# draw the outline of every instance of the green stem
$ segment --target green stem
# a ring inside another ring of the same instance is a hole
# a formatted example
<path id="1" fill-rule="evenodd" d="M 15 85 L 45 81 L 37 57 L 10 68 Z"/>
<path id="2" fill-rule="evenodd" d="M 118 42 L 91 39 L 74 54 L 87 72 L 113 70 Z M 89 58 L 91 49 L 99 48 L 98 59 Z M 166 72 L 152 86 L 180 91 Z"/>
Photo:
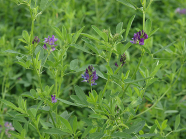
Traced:
<path id="1" fill-rule="evenodd" d="M 145 16 L 146 4 L 146 0 L 143 0 L 143 29 L 145 32 Z"/>
<path id="2" fill-rule="evenodd" d="M 57 81 L 58 75 L 58 70 L 56 71 L 55 82 L 55 88 L 56 96 L 58 97 L 57 87 L 58 79 Z"/>
<path id="3" fill-rule="evenodd" d="M 154 104 L 154 105 L 144 111 L 133 117 L 134 118 L 135 118 L 145 113 L 150 110 L 154 107 L 155 107 L 158 102 L 163 98 L 174 85 L 177 81 L 180 75 L 183 65 L 184 64 L 182 64 L 178 75 L 175 81 L 164 93 Z"/>
<path id="4" fill-rule="evenodd" d="M 102 97 L 103 97 L 108 85 L 110 78 L 110 76 L 108 74 L 108 78 L 105 86 L 103 91 L 102 92 Z"/>
<path id="5" fill-rule="evenodd" d="M 52 120 L 54 126 L 56 129 L 56 125 L 53 117 L 51 111 L 49 111 L 49 114 Z"/>
<path id="6" fill-rule="evenodd" d="M 142 59 L 144 55 L 144 50 L 141 55 L 141 57 L 135 70 L 133 74 L 131 79 L 134 79 L 135 76 L 137 71 L 138 70 L 141 63 Z M 127 84 L 127 85 L 123 92 L 122 97 L 124 94 L 124 93 L 128 88 L 130 84 L 131 83 Z"/>

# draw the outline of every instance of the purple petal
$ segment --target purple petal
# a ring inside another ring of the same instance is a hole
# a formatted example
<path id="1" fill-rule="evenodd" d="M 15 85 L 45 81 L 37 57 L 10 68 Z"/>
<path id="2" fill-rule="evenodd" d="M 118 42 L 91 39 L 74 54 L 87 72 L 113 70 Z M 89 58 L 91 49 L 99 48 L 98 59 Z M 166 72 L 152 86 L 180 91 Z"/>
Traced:
<path id="1" fill-rule="evenodd" d="M 47 49 L 47 47 L 45 43 L 43 46 L 44 49 Z"/>
<path id="2" fill-rule="evenodd" d="M 139 42 L 140 45 L 144 45 L 144 38 L 141 38 Z"/>

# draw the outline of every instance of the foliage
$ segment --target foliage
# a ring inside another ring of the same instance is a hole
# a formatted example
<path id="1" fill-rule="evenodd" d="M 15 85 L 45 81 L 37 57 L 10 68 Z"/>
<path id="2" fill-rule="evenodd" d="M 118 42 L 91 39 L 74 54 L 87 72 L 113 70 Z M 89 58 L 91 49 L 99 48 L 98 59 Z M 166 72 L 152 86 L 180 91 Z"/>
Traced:
<path id="1" fill-rule="evenodd" d="M 67 138 L 108 139 L 115 138 L 138 139 L 152 138 L 153 139 L 163 139 L 184 138 L 186 129 L 185 104 L 185 82 L 186 78 L 185 74 L 186 49 L 184 32 L 186 27 L 185 22 L 186 18 L 184 14 L 175 13 L 176 8 L 186 6 L 184 2 L 180 0 L 161 1 L 155 0 L 113 0 L 109 1 L 105 0 L 100 1 L 96 0 L 92 1 L 86 0 L 82 1 L 72 0 L 57 1 L 53 0 L 18 0 L 6 1 L 0 0 L 0 14 L 2 18 L 0 21 L 0 57 L 1 59 L 0 64 L 1 68 L 0 73 L 1 94 L 0 105 L 0 134 L 1 138 L 9 138 L 28 139 L 32 138 L 49 139 Z"/>

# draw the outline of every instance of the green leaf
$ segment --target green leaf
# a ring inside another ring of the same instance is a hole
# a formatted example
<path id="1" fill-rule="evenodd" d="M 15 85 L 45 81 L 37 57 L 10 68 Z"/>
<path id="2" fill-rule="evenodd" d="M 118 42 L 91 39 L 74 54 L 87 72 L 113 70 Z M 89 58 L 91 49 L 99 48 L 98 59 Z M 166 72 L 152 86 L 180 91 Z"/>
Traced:
<path id="1" fill-rule="evenodd" d="M 75 47 L 75 48 L 87 53 L 92 54 L 91 52 L 90 52 L 85 48 L 79 45 L 75 44 L 71 44 L 70 46 Z"/>
<path id="2" fill-rule="evenodd" d="M 129 42 L 122 48 L 124 49 L 121 49 L 121 53 L 119 54 L 124 54 L 124 53 L 132 44 L 133 43 Z"/>
<path id="3" fill-rule="evenodd" d="M 122 33 L 123 22 L 121 22 L 117 24 L 116 29 L 116 33 L 120 34 L 121 31 Z"/>
<path id="4" fill-rule="evenodd" d="M 157 126 L 155 123 L 151 128 L 149 133 L 154 133 L 155 130 Z"/>
<path id="5" fill-rule="evenodd" d="M 96 41 L 101 41 L 99 39 L 91 35 L 84 33 L 82 33 L 80 34 L 88 38 L 92 39 Z"/>
<path id="6" fill-rule="evenodd" d="M 41 132 L 46 133 L 50 135 L 52 134 L 53 136 L 53 134 L 64 135 L 68 135 L 68 134 L 57 128 L 49 128 L 51 129 L 47 129 L 41 130 Z"/>
<path id="7" fill-rule="evenodd" d="M 177 130 L 178 126 L 179 128 L 180 120 L 180 114 L 176 116 L 175 124 L 174 129 L 175 130 Z"/>
<path id="8" fill-rule="evenodd" d="M 85 26 L 83 26 L 79 31 L 75 33 L 72 39 L 72 43 L 76 43 L 76 42 L 79 37 Z"/>
<path id="9" fill-rule="evenodd" d="M 101 119 L 108 119 L 106 116 L 98 114 L 92 114 L 88 117 L 92 118 Z"/>
<path id="10" fill-rule="evenodd" d="M 70 132 L 71 133 L 73 133 L 73 131 L 70 124 L 67 120 L 62 117 L 59 117 L 61 121 Z"/>
<path id="11" fill-rule="evenodd" d="M 130 19 L 128 23 L 125 36 L 125 40 L 126 40 L 131 27 L 133 21 L 135 17 L 135 15 L 133 15 Z"/>
<path id="12" fill-rule="evenodd" d="M 135 107 L 139 105 L 140 103 L 141 105 L 142 99 L 140 96 L 139 98 L 131 102 L 130 106 L 133 107 Z"/>
<path id="13" fill-rule="evenodd" d="M 30 41 L 30 37 L 27 31 L 25 29 L 22 33 L 23 38 L 25 39 L 28 44 Z"/>
<path id="14" fill-rule="evenodd" d="M 5 52 L 11 53 L 25 55 L 23 54 L 22 54 L 16 51 L 12 50 L 6 50 Z"/>
<path id="15" fill-rule="evenodd" d="M 138 80 L 125 79 L 124 82 L 127 83 L 131 83 L 129 84 L 133 83 L 143 81 L 148 79 L 152 77 L 146 77 L 148 78 L 136 79 Z"/>
<path id="16" fill-rule="evenodd" d="M 152 134 L 147 134 L 139 135 L 139 137 L 149 137 L 156 136 L 156 134 L 154 133 Z"/>
<path id="17" fill-rule="evenodd" d="M 129 130 L 128 128 L 125 132 L 129 134 L 134 132 L 137 133 L 141 130 L 142 130 L 142 129 L 145 125 L 145 121 L 141 121 L 137 123 L 138 124 L 132 125 L 130 128 L 129 126 Z"/>
<path id="18" fill-rule="evenodd" d="M 155 123 L 160 130 L 161 130 L 161 127 L 158 121 L 156 120 L 155 119 Z"/>
<path id="19" fill-rule="evenodd" d="M 16 116 L 12 119 L 14 120 L 22 122 L 27 123 L 27 121 L 22 114 L 19 114 L 15 115 Z"/>
<path id="20" fill-rule="evenodd" d="M 168 113 L 178 113 L 178 110 L 168 110 L 164 112 L 165 114 Z"/>
<path id="21" fill-rule="evenodd" d="M 154 30 L 148 35 L 150 37 L 151 36 L 159 30 L 159 28 L 158 28 Z"/>
<path id="22" fill-rule="evenodd" d="M 66 104 L 74 106 L 80 106 L 80 105 L 73 103 L 69 101 L 58 98 L 56 99 Z"/>
<path id="23" fill-rule="evenodd" d="M 160 68 L 163 64 L 158 64 L 158 63 L 157 61 L 157 65 L 154 69 L 154 71 L 149 75 L 152 77 L 154 77 Z"/>
<path id="24" fill-rule="evenodd" d="M 99 51 L 97 47 L 95 46 L 93 42 L 86 38 L 81 39 L 86 42 L 85 45 L 87 46 L 94 52 L 98 55 L 99 55 Z"/>
<path id="25" fill-rule="evenodd" d="M 126 0 L 116 0 L 119 2 L 129 7 L 134 9 L 135 10 L 136 10 L 135 6 L 130 3 Z"/>
<path id="26" fill-rule="evenodd" d="M 73 121 L 73 131 L 75 135 L 77 128 L 77 117 L 75 117 Z"/>
<path id="27" fill-rule="evenodd" d="M 80 106 L 86 106 L 86 104 L 79 99 L 77 95 L 71 95 L 70 98 L 75 101 L 76 104 Z"/>
<path id="28" fill-rule="evenodd" d="M 146 21 L 145 28 L 145 32 L 148 36 L 149 32 L 150 34 L 152 23 L 150 19 L 147 19 Z"/>
<path id="29" fill-rule="evenodd" d="M 116 132 L 118 133 L 113 133 L 111 136 L 115 138 L 119 137 L 120 138 L 124 138 L 128 139 L 132 138 L 132 136 L 126 133 L 122 132 Z"/>
<path id="30" fill-rule="evenodd" d="M 22 108 L 17 108 L 14 104 L 8 101 L 4 100 L 1 99 L 1 102 L 15 110 L 19 111 L 20 112 L 24 113 L 24 110 L 20 109 Z"/>
<path id="31" fill-rule="evenodd" d="M 81 88 L 79 86 L 75 85 L 74 90 L 75 88 L 75 92 L 78 97 L 81 101 L 82 102 L 85 104 L 88 104 L 87 101 L 86 95 L 85 94 Z"/>
<path id="32" fill-rule="evenodd" d="M 60 38 L 61 40 L 65 40 L 64 39 L 62 35 L 62 33 L 59 28 L 52 26 L 52 27 L 55 32 Z"/>
<path id="33" fill-rule="evenodd" d="M 23 129 L 22 126 L 18 121 L 14 120 L 13 121 L 13 126 L 20 134 Z"/>
<path id="34" fill-rule="evenodd" d="M 161 126 L 162 128 L 163 131 L 167 126 L 167 121 L 169 120 L 164 120 Z"/>
<path id="35" fill-rule="evenodd" d="M 82 135 L 81 139 L 85 138 L 89 132 L 92 128 L 92 126 L 88 126 L 85 130 L 83 134 Z"/>
<path id="36" fill-rule="evenodd" d="M 70 69 L 73 70 L 77 70 L 75 69 L 79 68 L 78 63 L 78 59 L 75 59 L 71 61 L 70 64 Z"/>
<path id="37" fill-rule="evenodd" d="M 110 75 L 114 75 L 113 74 L 112 68 L 108 65 L 105 66 L 107 70 Z"/>
<path id="38" fill-rule="evenodd" d="M 90 134 L 89 138 L 92 139 L 101 139 L 103 137 L 104 133 L 100 132 L 95 132 L 91 134 Z"/>
<path id="39" fill-rule="evenodd" d="M 153 55 L 162 51 L 173 45 L 175 42 L 175 41 L 170 44 L 164 47 L 153 53 Z"/>
<path id="40" fill-rule="evenodd" d="M 92 27 L 100 37 L 104 39 L 104 41 L 108 42 L 106 41 L 108 41 L 108 36 L 106 35 L 107 34 L 99 30 L 96 26 L 92 25 Z"/>

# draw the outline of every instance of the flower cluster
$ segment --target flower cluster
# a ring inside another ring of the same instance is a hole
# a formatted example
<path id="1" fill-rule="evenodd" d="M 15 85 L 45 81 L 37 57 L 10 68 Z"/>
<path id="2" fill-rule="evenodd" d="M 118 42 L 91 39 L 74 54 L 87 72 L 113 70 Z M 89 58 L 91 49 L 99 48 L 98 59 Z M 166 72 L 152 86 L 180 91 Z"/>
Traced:
<path id="1" fill-rule="evenodd" d="M 130 42 L 134 44 L 137 44 L 144 45 L 144 40 L 148 38 L 148 36 L 143 30 L 141 31 L 140 31 L 136 33 L 134 33 L 134 37 L 132 39 L 134 40 L 130 41 Z"/>
<path id="2" fill-rule="evenodd" d="M 12 127 L 12 123 L 7 122 L 6 121 L 4 125 L 5 129 L 5 133 L 10 139 L 11 135 L 11 134 L 8 133 L 9 130 L 14 131 L 15 130 L 13 126 Z M 0 127 L 2 127 L 1 124 Z M 1 129 L 0 131 L 1 133 Z"/>
<path id="3" fill-rule="evenodd" d="M 186 9 L 182 9 L 178 8 L 174 11 L 177 13 L 182 14 L 186 14 Z"/>
<path id="4" fill-rule="evenodd" d="M 35 36 L 35 37 L 32 42 L 32 44 L 37 43 L 41 42 L 39 41 L 41 40 L 37 37 L 39 36 Z"/>
<path id="5" fill-rule="evenodd" d="M 120 61 L 123 67 L 123 65 L 124 65 L 126 61 L 126 57 L 125 53 L 122 55 L 121 56 Z M 115 66 L 119 67 L 118 66 L 117 62 L 116 61 Z"/>
<path id="6" fill-rule="evenodd" d="M 56 103 L 57 101 L 57 99 L 55 97 L 57 96 L 53 95 L 55 96 L 51 95 L 51 97 L 52 103 Z"/>
<path id="7" fill-rule="evenodd" d="M 51 46 L 51 50 L 49 51 L 54 51 L 55 50 L 55 46 L 58 46 L 56 45 L 55 44 L 55 43 L 58 39 L 54 37 L 56 36 L 52 35 L 51 39 L 49 35 L 47 39 L 46 37 L 44 43 L 47 43 L 43 45 L 43 48 L 46 49 L 47 49 L 47 45 L 46 44 L 49 44 Z"/>
<path id="8" fill-rule="evenodd" d="M 88 70 L 87 68 L 86 71 L 84 75 L 82 75 L 82 79 L 83 78 L 85 79 L 81 82 L 86 82 L 90 84 L 91 86 L 96 85 L 98 84 L 94 82 L 96 81 L 95 80 L 99 79 L 98 78 L 98 74 L 97 76 L 96 71 L 97 70 L 93 71 L 94 67 L 91 65 L 92 66 L 88 66 Z"/>

